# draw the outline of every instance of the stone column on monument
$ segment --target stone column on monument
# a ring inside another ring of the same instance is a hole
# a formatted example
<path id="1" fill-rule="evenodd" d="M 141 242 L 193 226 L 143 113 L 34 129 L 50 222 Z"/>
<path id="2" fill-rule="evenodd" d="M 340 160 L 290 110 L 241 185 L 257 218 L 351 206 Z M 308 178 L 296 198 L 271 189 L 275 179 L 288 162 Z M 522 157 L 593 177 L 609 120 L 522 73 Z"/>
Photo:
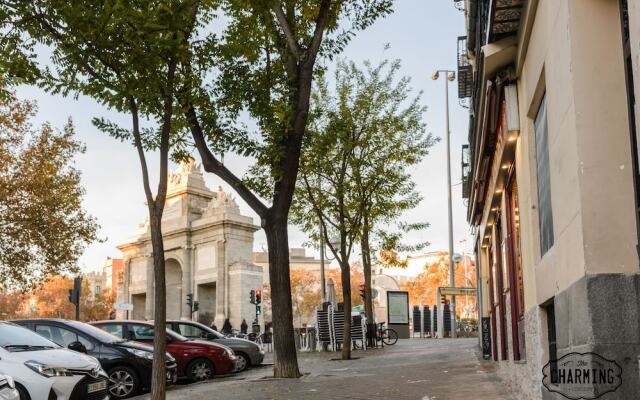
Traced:
<path id="1" fill-rule="evenodd" d="M 181 318 L 192 319 L 192 314 L 189 306 L 186 302 L 186 297 L 188 294 L 192 294 L 192 298 L 195 302 L 195 295 L 192 283 L 192 252 L 193 246 L 183 246 L 182 251 L 182 293 L 183 295 L 181 311 Z"/>
<path id="2" fill-rule="evenodd" d="M 145 317 L 148 321 L 154 319 L 154 307 L 155 301 L 154 297 L 155 292 L 154 277 L 154 263 L 153 254 L 145 255 L 147 261 L 146 276 L 146 288 L 145 311 Z"/>
<path id="3" fill-rule="evenodd" d="M 227 296 L 227 290 L 226 283 L 227 273 L 225 251 L 225 241 L 220 241 L 217 243 L 216 258 L 217 275 L 216 280 L 216 313 L 214 321 L 219 330 L 223 327 L 224 321 L 228 316 L 227 309 L 228 311 Z"/>
<path id="4" fill-rule="evenodd" d="M 121 287 L 119 279 L 115 280 L 119 283 L 111 289 L 115 292 L 116 299 L 115 303 L 132 303 L 132 299 L 130 293 L 130 284 L 131 278 L 130 274 L 131 268 L 131 258 L 127 256 L 123 258 L 122 283 Z M 124 319 L 128 315 L 126 311 L 122 310 L 120 311 L 116 311 L 116 319 Z"/>

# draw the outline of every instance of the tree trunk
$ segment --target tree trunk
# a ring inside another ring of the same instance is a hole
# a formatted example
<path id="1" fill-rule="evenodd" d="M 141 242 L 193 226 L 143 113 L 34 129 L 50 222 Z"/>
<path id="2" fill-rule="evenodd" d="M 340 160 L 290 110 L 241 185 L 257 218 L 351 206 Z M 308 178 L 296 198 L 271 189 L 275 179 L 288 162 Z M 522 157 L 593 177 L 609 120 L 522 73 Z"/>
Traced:
<path id="1" fill-rule="evenodd" d="M 166 290 L 164 250 L 162 230 L 161 226 L 162 210 L 158 212 L 155 208 L 149 205 L 150 223 L 154 268 L 155 293 L 154 298 L 154 332 L 154 351 L 152 368 L 151 397 L 152 400 L 164 400 L 166 388 L 165 352 L 166 346 L 166 331 L 160 327 L 166 326 Z"/>
<path id="2" fill-rule="evenodd" d="M 343 259 L 341 262 L 341 274 L 343 298 L 344 328 L 344 337 L 342 351 L 342 359 L 347 360 L 351 358 L 351 311 L 352 307 L 351 294 L 350 266 L 347 260 Z"/>
<path id="3" fill-rule="evenodd" d="M 363 231 L 361 243 L 361 247 L 365 285 L 365 300 L 364 298 L 365 313 L 367 320 L 367 336 L 368 346 L 371 347 L 374 345 L 373 340 L 373 336 L 375 333 L 375 322 L 373 312 L 372 285 L 372 271 L 369 240 L 369 232 L 367 227 L 368 217 L 364 216 L 365 222 L 363 227 Z"/>
<path id="4" fill-rule="evenodd" d="M 281 215 L 268 222 L 264 228 L 266 233 L 269 259 L 269 269 L 271 293 L 273 333 L 274 357 L 274 378 L 297 378 L 301 376 L 298 365 L 294 336 L 291 291 L 287 223 L 287 217 Z"/>

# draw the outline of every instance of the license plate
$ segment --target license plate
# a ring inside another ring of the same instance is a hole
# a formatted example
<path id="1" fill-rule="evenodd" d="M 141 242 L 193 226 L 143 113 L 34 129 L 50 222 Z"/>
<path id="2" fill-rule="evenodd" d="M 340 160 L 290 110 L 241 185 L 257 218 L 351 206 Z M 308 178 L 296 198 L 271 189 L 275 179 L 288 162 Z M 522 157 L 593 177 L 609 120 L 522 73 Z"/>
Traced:
<path id="1" fill-rule="evenodd" d="M 92 393 L 103 390 L 107 389 L 107 382 L 108 381 L 104 380 L 102 381 L 89 384 L 88 383 L 87 389 L 87 393 Z"/>

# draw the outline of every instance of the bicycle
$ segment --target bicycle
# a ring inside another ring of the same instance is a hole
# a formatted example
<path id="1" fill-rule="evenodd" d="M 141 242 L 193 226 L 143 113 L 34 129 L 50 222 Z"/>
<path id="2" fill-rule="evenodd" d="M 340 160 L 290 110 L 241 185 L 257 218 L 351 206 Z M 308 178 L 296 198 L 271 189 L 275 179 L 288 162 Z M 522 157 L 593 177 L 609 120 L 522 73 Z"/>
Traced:
<path id="1" fill-rule="evenodd" d="M 398 339 L 398 334 L 394 329 L 390 328 L 383 329 L 384 322 L 379 325 L 378 337 L 381 339 L 384 344 L 389 345 L 393 345 L 397 343 Z"/>

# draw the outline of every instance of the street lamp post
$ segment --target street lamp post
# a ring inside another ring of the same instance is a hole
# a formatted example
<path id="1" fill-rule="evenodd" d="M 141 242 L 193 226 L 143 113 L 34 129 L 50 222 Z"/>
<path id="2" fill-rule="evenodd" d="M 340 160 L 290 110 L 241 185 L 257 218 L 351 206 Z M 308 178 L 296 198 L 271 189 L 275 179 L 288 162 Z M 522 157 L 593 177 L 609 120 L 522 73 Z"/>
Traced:
<path id="1" fill-rule="evenodd" d="M 453 240 L 452 196 L 451 169 L 450 135 L 449 120 L 449 105 L 448 82 L 455 80 L 455 72 L 450 70 L 436 70 L 432 76 L 432 80 L 438 80 L 441 72 L 445 75 L 445 109 L 446 111 L 445 126 L 446 157 L 447 161 L 447 184 L 448 206 L 448 230 L 449 252 L 449 267 L 450 287 L 455 287 L 455 279 L 454 270 L 455 266 L 453 258 L 454 257 Z M 451 297 L 451 337 L 456 337 L 455 314 L 455 296 Z"/>

